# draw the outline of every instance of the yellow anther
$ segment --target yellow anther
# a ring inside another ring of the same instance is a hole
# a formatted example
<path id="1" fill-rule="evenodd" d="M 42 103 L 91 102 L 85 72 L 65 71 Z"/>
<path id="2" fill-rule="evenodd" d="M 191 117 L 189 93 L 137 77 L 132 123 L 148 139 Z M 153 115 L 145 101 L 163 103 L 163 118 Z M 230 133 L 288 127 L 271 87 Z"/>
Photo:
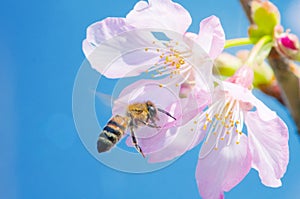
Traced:
<path id="1" fill-rule="evenodd" d="M 229 102 L 227 102 L 225 106 L 226 110 L 229 106 Z"/>
<path id="2" fill-rule="evenodd" d="M 231 133 L 228 131 L 226 131 L 227 136 L 229 134 Z"/>
<path id="3" fill-rule="evenodd" d="M 184 59 L 180 59 L 179 62 L 182 66 L 185 62 Z"/>
<path id="4" fill-rule="evenodd" d="M 236 121 L 236 124 L 240 124 L 240 122 L 238 121 Z"/>
<path id="5" fill-rule="evenodd" d="M 240 142 L 238 141 L 236 141 L 236 144 L 240 144 Z"/>
<path id="6" fill-rule="evenodd" d="M 214 150 L 218 150 L 218 147 L 215 147 Z"/>
<path id="7" fill-rule="evenodd" d="M 197 124 L 197 121 L 195 119 L 194 124 Z"/>
<path id="8" fill-rule="evenodd" d="M 150 49 L 146 48 L 145 47 L 145 51 L 148 51 Z"/>
<path id="9" fill-rule="evenodd" d="M 224 140 L 223 136 L 221 139 L 220 137 L 220 140 Z"/>
<path id="10" fill-rule="evenodd" d="M 161 51 L 159 50 L 161 49 L 156 49 L 157 52 Z"/>
<path id="11" fill-rule="evenodd" d="M 181 65 L 179 64 L 181 63 L 176 63 L 176 69 L 179 69 Z"/>
<path id="12" fill-rule="evenodd" d="M 178 87 L 179 85 L 177 82 L 175 86 Z"/>
<path id="13" fill-rule="evenodd" d="M 171 78 L 174 76 L 170 75 L 170 79 Z"/>
<path id="14" fill-rule="evenodd" d="M 163 85 L 161 84 L 159 84 L 159 87 L 163 87 Z"/>
<path id="15" fill-rule="evenodd" d="M 242 135 L 242 132 L 239 132 L 239 135 Z"/>
<path id="16" fill-rule="evenodd" d="M 173 66 L 175 66 L 175 62 L 174 61 L 170 64 Z"/>
<path id="17" fill-rule="evenodd" d="M 207 126 L 208 125 L 204 124 L 203 129 L 204 130 L 206 130 Z"/>
<path id="18" fill-rule="evenodd" d="M 214 131 L 213 135 L 217 135 L 216 131 L 215 133 Z"/>
<path id="19" fill-rule="evenodd" d="M 236 128 L 235 132 L 236 130 L 236 133 L 240 133 L 239 132 Z"/>

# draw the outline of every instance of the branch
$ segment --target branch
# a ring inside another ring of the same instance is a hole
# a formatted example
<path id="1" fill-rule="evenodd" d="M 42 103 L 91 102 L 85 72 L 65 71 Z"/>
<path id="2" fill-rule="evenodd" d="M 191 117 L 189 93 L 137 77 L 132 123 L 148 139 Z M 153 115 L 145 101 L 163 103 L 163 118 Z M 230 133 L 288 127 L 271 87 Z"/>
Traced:
<path id="1" fill-rule="evenodd" d="M 273 48 L 270 53 L 268 59 L 270 64 L 274 71 L 275 75 L 276 78 L 280 86 L 283 100 L 289 109 L 297 126 L 299 135 L 300 133 L 300 83 L 298 78 L 291 70 L 292 65 L 293 67 L 293 62 L 279 55 L 277 51 Z"/>
<path id="2" fill-rule="evenodd" d="M 298 77 L 294 74 L 292 70 L 294 66 L 294 62 L 291 61 L 279 55 L 275 48 L 272 49 L 268 57 L 269 64 L 271 65 L 280 88 L 282 98 L 284 102 L 287 106 L 297 126 L 298 134 L 300 134 L 300 82 Z M 253 0 L 239 0 L 251 24 L 253 23 L 251 15 L 251 11 L 250 2 Z"/>

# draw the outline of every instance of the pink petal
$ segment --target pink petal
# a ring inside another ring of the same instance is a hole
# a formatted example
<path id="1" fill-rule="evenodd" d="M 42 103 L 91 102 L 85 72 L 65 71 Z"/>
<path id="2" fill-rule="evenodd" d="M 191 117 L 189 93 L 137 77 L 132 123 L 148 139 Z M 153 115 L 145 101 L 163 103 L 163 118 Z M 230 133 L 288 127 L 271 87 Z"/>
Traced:
<path id="1" fill-rule="evenodd" d="M 199 119 L 200 115 L 198 115 L 203 109 L 208 104 L 209 100 L 208 96 L 204 94 L 201 99 L 191 97 L 184 99 L 172 104 L 171 108 L 167 108 L 167 110 L 174 110 L 174 115 L 178 120 L 171 122 L 165 124 L 164 129 L 153 139 L 145 138 L 147 139 L 142 139 L 142 142 L 146 148 L 151 149 L 147 151 L 147 155 L 149 158 L 149 162 L 159 162 L 171 160 L 183 154 L 187 151 L 198 145 L 202 140 L 205 135 L 205 132 L 198 130 L 202 127 Z"/>
<path id="2" fill-rule="evenodd" d="M 219 19 L 215 16 L 211 16 L 207 18 L 206 18 L 200 22 L 200 28 L 198 38 L 197 36 L 197 41 L 200 45 L 209 55 L 211 59 L 214 59 L 223 51 L 225 43 L 225 34 Z"/>
<path id="3" fill-rule="evenodd" d="M 172 104 L 178 100 L 178 92 L 179 88 L 176 87 L 176 83 L 175 78 L 173 79 L 175 82 L 167 81 L 171 78 L 168 77 L 164 79 L 145 79 L 139 80 L 133 83 L 122 89 L 121 93 L 119 95 L 118 99 L 114 103 L 113 111 L 112 109 L 113 114 L 124 114 L 126 110 L 126 105 L 133 103 L 139 102 L 140 103 L 145 102 L 148 100 L 152 101 L 157 107 L 164 109 Z M 120 80 L 117 86 L 124 86 L 128 82 Z M 178 78 L 177 81 L 183 81 L 182 79 Z M 175 112 L 171 112 L 172 115 Z"/>
<path id="4" fill-rule="evenodd" d="M 244 87 L 237 84 L 232 83 L 224 81 L 221 82 L 220 87 L 228 93 L 228 94 L 236 99 L 245 103 L 249 103 L 253 106 L 255 106 L 260 118 L 265 121 L 268 121 L 273 119 L 277 117 L 276 113 L 272 111 L 261 101 L 255 97 L 249 89 L 245 88 Z"/>
<path id="5" fill-rule="evenodd" d="M 152 28 L 156 29 L 169 30 L 183 34 L 187 30 L 190 25 L 192 20 L 190 15 L 188 11 L 186 10 L 180 5 L 169 0 L 149 0 L 149 4 L 144 1 L 140 1 L 136 4 L 134 8 L 126 17 L 129 24 L 137 28 Z"/>
<path id="6" fill-rule="evenodd" d="M 249 112 L 246 114 L 245 121 L 247 127 L 249 139 L 249 147 L 251 151 L 253 158 L 252 167 L 258 170 L 262 183 L 267 186 L 273 187 L 277 187 L 281 186 L 281 181 L 280 179 L 284 174 L 286 170 L 289 159 L 288 136 L 288 131 L 287 127 L 284 122 L 272 111 L 268 109 L 269 114 L 273 115 L 274 113 L 276 117 L 270 120 L 262 119 L 258 112 L 259 106 L 256 112 Z"/>
<path id="7" fill-rule="evenodd" d="M 138 30 L 134 27 L 128 24 L 124 18 L 107 18 L 99 22 L 93 24 L 87 28 L 87 36 L 83 43 L 83 50 L 92 67 L 102 74 L 109 78 L 118 78 L 136 76 L 147 70 L 151 66 L 155 64 L 159 59 L 160 54 L 157 51 L 145 52 L 145 49 L 150 48 L 160 48 L 164 47 L 160 42 L 152 43 L 157 40 L 149 30 Z"/>
<path id="8" fill-rule="evenodd" d="M 86 56 L 86 57 L 98 46 L 104 41 L 112 38 L 116 36 L 121 33 L 129 31 L 134 29 L 135 28 L 127 24 L 126 23 L 124 18 L 107 18 L 103 20 L 95 23 L 94 23 L 87 28 L 87 35 L 83 45 L 83 50 Z"/>
<path id="9" fill-rule="evenodd" d="M 226 79 L 226 81 L 240 85 L 247 89 L 251 87 L 253 82 L 254 74 L 253 69 L 247 66 L 241 66 L 234 74 L 234 75 Z"/>
<path id="10" fill-rule="evenodd" d="M 93 50 L 87 57 L 92 67 L 102 74 L 109 78 L 118 78 L 135 76 L 139 75 L 144 72 L 156 63 L 160 58 L 160 53 L 155 50 L 150 51 L 146 51 L 147 48 L 154 49 L 163 47 L 161 43 L 157 42 L 154 45 L 155 38 L 151 32 L 147 30 L 131 30 L 133 31 L 124 32 L 108 40 L 104 41 L 97 46 Z M 84 46 L 87 51 L 92 48 L 86 48 L 86 42 L 84 42 Z M 95 45 L 93 42 L 91 45 Z"/>
<path id="11" fill-rule="evenodd" d="M 155 162 L 161 162 L 171 160 L 183 154 L 192 148 L 192 144 L 196 142 L 195 140 L 202 140 L 205 135 L 205 134 L 198 133 L 196 130 L 198 125 L 193 122 L 200 116 L 197 116 L 197 117 L 192 120 L 191 120 L 183 126 L 176 128 L 178 129 L 174 128 L 169 129 L 163 134 L 161 134 L 161 136 L 157 141 L 161 143 L 160 145 L 156 143 L 155 144 L 155 140 L 151 140 L 153 141 L 147 144 L 150 144 L 147 146 L 155 146 L 155 151 L 146 155 L 150 158 L 148 158 L 148 161 L 152 163 Z"/>
<path id="12" fill-rule="evenodd" d="M 202 95 L 202 99 L 198 98 L 193 98 L 181 99 L 181 104 L 175 104 L 175 117 L 178 119 L 172 123 L 170 123 L 168 128 L 163 131 L 154 139 L 147 139 L 145 143 L 146 148 L 150 146 L 152 150 L 148 151 L 149 162 L 159 162 L 171 160 L 183 154 L 187 151 L 198 145 L 201 142 L 205 135 L 205 131 L 200 130 L 203 126 L 201 122 L 199 113 L 208 105 L 209 99 L 206 94 Z M 181 106 L 181 112 L 177 114 L 177 108 Z M 165 126 L 168 127 L 168 124 Z"/>
<path id="13" fill-rule="evenodd" d="M 213 150 L 206 156 L 199 159 L 196 170 L 196 178 L 200 195 L 205 199 L 215 199 L 224 198 L 224 191 L 228 191 L 238 184 L 247 174 L 251 167 L 251 156 L 250 152 L 248 148 L 247 138 L 245 135 L 241 135 L 240 144 L 235 144 L 235 136 L 232 141 L 230 145 L 226 146 L 227 140 L 225 139 L 224 141 L 220 141 L 219 144 L 218 150 Z M 200 153 L 204 148 L 206 144 L 203 144 Z"/>

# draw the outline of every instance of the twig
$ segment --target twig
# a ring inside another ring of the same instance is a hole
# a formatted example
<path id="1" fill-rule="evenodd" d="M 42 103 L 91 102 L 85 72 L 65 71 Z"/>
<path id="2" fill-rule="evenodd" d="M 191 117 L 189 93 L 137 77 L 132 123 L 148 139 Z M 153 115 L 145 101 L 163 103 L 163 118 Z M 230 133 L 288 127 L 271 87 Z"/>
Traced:
<path id="1" fill-rule="evenodd" d="M 274 47 L 272 49 L 268 57 L 269 64 L 270 64 L 273 70 L 281 91 L 281 95 L 291 114 L 297 126 L 298 134 L 300 134 L 300 82 L 299 78 L 295 75 L 291 69 L 294 65 L 294 63 L 286 58 L 280 56 Z M 251 16 L 251 11 L 250 2 L 253 0 L 239 0 L 251 24 L 253 24 L 253 20 Z"/>

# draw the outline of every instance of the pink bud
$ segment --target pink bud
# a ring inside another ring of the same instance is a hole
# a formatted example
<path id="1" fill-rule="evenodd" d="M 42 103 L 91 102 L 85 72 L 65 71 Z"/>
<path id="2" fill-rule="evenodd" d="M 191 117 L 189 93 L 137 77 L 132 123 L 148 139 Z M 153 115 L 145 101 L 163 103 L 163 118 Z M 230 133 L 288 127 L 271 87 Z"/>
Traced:
<path id="1" fill-rule="evenodd" d="M 278 52 L 282 55 L 286 57 L 294 60 L 298 60 L 300 57 L 299 41 L 297 36 L 294 34 L 289 33 L 289 29 L 285 32 L 283 32 L 283 28 L 281 27 L 276 27 L 275 30 L 275 46 Z"/>
<path id="2" fill-rule="evenodd" d="M 237 70 L 234 75 L 226 80 L 227 81 L 237 84 L 238 84 L 246 88 L 251 88 L 253 80 L 254 74 L 253 69 L 250 69 L 252 68 L 245 66 L 243 66 Z"/>

